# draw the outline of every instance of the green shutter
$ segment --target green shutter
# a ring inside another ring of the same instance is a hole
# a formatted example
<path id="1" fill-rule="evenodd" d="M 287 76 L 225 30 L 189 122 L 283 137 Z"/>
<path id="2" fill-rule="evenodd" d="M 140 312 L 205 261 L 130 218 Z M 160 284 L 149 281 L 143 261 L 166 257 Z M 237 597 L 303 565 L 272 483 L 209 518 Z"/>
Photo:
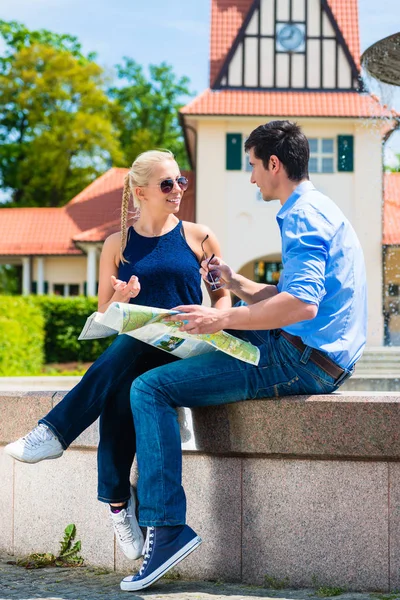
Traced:
<path id="1" fill-rule="evenodd" d="M 242 134 L 226 134 L 226 170 L 242 170 L 242 156 L 243 152 L 242 143 Z"/>
<path id="2" fill-rule="evenodd" d="M 354 137 L 351 135 L 338 135 L 338 171 L 345 172 L 354 172 Z"/>
<path id="3" fill-rule="evenodd" d="M 44 294 L 48 295 L 46 294 L 48 294 L 49 286 L 48 281 L 45 281 L 44 284 Z"/>
<path id="4" fill-rule="evenodd" d="M 37 283 L 36 281 L 32 281 L 31 284 L 31 293 L 36 295 L 37 293 Z"/>
<path id="5" fill-rule="evenodd" d="M 84 285 L 84 296 L 87 296 L 87 283 L 85 280 Z"/>

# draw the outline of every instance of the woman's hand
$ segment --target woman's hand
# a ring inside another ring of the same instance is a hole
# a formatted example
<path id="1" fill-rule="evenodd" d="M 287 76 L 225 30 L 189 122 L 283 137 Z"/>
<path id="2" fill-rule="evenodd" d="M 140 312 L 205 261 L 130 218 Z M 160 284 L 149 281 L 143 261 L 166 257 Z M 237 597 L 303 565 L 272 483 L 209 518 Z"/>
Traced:
<path id="1" fill-rule="evenodd" d="M 118 279 L 113 275 L 111 277 L 111 283 L 114 290 L 113 301 L 118 301 L 126 303 L 129 303 L 130 299 L 136 297 L 139 293 L 141 288 L 140 283 L 138 279 L 135 275 L 132 275 L 128 282 L 123 281 Z"/>

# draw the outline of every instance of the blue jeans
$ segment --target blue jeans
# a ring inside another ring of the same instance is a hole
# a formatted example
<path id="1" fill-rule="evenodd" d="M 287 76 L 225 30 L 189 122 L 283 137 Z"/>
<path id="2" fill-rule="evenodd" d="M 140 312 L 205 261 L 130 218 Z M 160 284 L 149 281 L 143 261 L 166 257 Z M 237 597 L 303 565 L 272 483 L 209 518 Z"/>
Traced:
<path id="1" fill-rule="evenodd" d="M 130 498 L 130 472 L 136 449 L 135 434 L 129 397 L 131 385 L 135 378 L 149 370 L 179 360 L 164 351 L 156 349 L 127 335 L 119 335 L 113 343 L 94 363 L 76 386 L 39 422 L 47 425 L 58 438 L 65 449 L 88 427 L 100 416 L 100 439 L 98 449 L 98 499 L 105 502 L 122 502 Z"/>
<path id="2" fill-rule="evenodd" d="M 179 427 L 175 407 L 193 407 L 217 405 L 245 400 L 269 397 L 277 397 L 295 394 L 315 394 L 332 392 L 350 375 L 348 370 L 336 381 L 308 359 L 311 349 L 307 348 L 302 352 L 298 350 L 277 331 L 233 332 L 260 347 L 260 364 L 256 367 L 219 352 L 186 359 L 167 366 L 162 366 L 147 372 L 134 380 L 131 390 L 131 404 L 135 425 L 139 478 L 138 482 L 139 520 L 141 526 L 158 526 L 185 524 L 186 500 L 181 481 L 182 461 Z"/>

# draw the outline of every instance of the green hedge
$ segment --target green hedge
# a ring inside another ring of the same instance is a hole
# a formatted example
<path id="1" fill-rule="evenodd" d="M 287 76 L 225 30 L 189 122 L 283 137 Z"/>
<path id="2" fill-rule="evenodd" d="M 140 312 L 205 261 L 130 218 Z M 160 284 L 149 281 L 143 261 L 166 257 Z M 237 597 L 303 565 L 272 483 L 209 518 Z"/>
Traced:
<path id="1" fill-rule="evenodd" d="M 31 298 L 16 296 L 0 296 L 0 376 L 21 376 L 34 375 L 40 373 L 44 360 L 44 319 L 42 311 Z"/>
<path id="2" fill-rule="evenodd" d="M 45 363 L 60 363 L 73 361 L 88 362 L 94 361 L 113 341 L 114 336 L 97 340 L 78 341 L 78 337 L 89 315 L 98 309 L 96 299 L 83 297 L 66 298 L 55 296 L 30 296 L 36 306 L 42 310 L 45 322 Z"/>

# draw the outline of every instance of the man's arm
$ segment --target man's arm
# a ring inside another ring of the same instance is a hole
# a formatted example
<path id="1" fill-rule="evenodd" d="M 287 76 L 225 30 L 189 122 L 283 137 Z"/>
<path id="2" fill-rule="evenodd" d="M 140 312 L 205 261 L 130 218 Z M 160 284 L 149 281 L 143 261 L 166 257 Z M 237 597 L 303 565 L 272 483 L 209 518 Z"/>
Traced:
<path id="1" fill-rule="evenodd" d="M 218 311 L 212 308 L 200 306 L 179 306 L 175 309 L 186 313 L 169 317 L 169 320 L 184 321 L 181 330 L 192 334 L 207 333 L 214 333 L 223 329 L 250 330 L 265 330 L 281 328 L 296 323 L 312 319 L 316 316 L 318 309 L 317 305 L 304 302 L 286 292 L 280 292 L 273 297 L 248 306 L 244 306 Z"/>

